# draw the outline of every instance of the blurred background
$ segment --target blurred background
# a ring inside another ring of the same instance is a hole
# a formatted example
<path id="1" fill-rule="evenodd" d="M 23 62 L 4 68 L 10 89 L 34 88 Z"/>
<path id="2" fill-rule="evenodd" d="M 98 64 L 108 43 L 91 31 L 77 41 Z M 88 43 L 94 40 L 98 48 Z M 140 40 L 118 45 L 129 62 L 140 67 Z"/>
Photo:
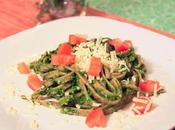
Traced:
<path id="1" fill-rule="evenodd" d="M 36 26 L 38 24 L 44 23 L 56 19 L 71 16 L 78 15 L 99 15 L 99 13 L 97 14 L 98 10 L 100 10 L 100 16 L 106 16 L 110 14 L 123 17 L 128 19 L 157 29 L 162 31 L 171 33 L 175 35 L 175 0 L 0 0 L 0 39 L 16 33 L 23 30 Z M 94 10 L 90 10 L 93 8 Z"/>
<path id="2" fill-rule="evenodd" d="M 116 15 L 119 15 L 137 22 L 145 24 L 164 31 L 170 32 L 175 34 L 175 0 L 86 0 L 88 1 L 90 6 Z"/>

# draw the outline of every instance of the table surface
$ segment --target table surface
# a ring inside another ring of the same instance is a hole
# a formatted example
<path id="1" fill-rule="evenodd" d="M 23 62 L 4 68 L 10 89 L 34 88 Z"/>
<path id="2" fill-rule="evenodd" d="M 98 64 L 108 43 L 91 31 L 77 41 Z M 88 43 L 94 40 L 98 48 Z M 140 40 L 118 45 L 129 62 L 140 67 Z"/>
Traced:
<path id="1" fill-rule="evenodd" d="M 140 27 L 146 28 L 150 30 L 167 36 L 175 39 L 175 26 L 175 12 L 175 0 L 162 0 L 108 0 L 86 0 L 89 4 L 89 6 L 98 9 L 103 10 L 101 11 L 95 10 L 91 8 L 88 8 L 87 13 L 87 15 L 93 15 L 111 18 L 124 22 L 130 23 Z M 0 0 L 0 39 L 2 39 L 6 37 L 16 33 L 35 26 L 37 25 L 36 16 L 38 14 L 38 10 L 36 7 L 36 1 L 41 1 L 39 0 Z M 115 14 L 113 15 L 110 14 Z"/>
<path id="2" fill-rule="evenodd" d="M 88 1 L 90 6 L 107 12 L 124 17 L 152 27 L 157 29 L 175 34 L 175 0 L 86 0 Z"/>

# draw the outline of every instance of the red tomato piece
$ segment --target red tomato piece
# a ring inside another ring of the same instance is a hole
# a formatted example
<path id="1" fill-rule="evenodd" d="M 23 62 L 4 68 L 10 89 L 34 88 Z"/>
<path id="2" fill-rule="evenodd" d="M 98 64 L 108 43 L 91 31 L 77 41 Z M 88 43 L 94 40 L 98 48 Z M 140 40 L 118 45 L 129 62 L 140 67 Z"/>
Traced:
<path id="1" fill-rule="evenodd" d="M 132 42 L 130 40 L 126 40 L 123 42 L 120 41 L 116 39 L 112 39 L 114 40 L 111 40 L 110 44 L 114 46 L 115 50 L 118 52 L 123 52 L 129 50 L 132 46 Z"/>
<path id="2" fill-rule="evenodd" d="M 57 54 L 71 54 L 72 52 L 72 46 L 71 45 L 67 43 L 64 43 L 59 46 Z"/>
<path id="3" fill-rule="evenodd" d="M 56 65 L 70 65 L 76 62 L 75 61 L 76 56 L 74 55 L 70 55 L 62 54 L 58 55 L 60 54 L 52 54 L 51 57 L 51 64 Z"/>
<path id="4" fill-rule="evenodd" d="M 34 91 L 38 90 L 41 86 L 43 82 L 40 80 L 36 74 L 30 74 L 28 77 L 27 82 L 28 86 Z"/>
<path id="5" fill-rule="evenodd" d="M 128 46 L 122 43 L 118 43 L 120 44 L 117 44 L 114 46 L 116 51 L 119 52 L 127 51 L 129 49 Z"/>
<path id="6" fill-rule="evenodd" d="M 160 86 L 158 81 L 151 80 L 147 80 L 139 83 L 139 87 L 142 91 L 150 93 L 150 92 L 154 92 L 155 89 L 156 92 L 160 90 Z"/>
<path id="7" fill-rule="evenodd" d="M 101 71 L 102 67 L 101 59 L 100 58 L 92 57 L 91 60 L 91 62 L 87 73 L 92 76 L 99 76 L 99 75 Z"/>
<path id="8" fill-rule="evenodd" d="M 106 118 L 102 109 L 101 108 L 97 108 L 93 110 L 88 114 L 88 115 L 86 119 L 86 124 L 91 128 L 95 126 L 100 127 L 104 127 L 106 124 Z"/>
<path id="9" fill-rule="evenodd" d="M 69 43 L 74 44 L 79 44 L 86 41 L 86 37 L 83 35 L 78 35 L 72 34 L 70 35 L 69 36 Z"/>
<path id="10" fill-rule="evenodd" d="M 118 40 L 117 39 L 114 39 L 110 40 L 109 44 L 113 46 L 115 46 L 115 45 Z"/>
<path id="11" fill-rule="evenodd" d="M 29 67 L 26 63 L 22 62 L 20 63 L 18 63 L 17 67 L 18 71 L 22 74 L 29 74 L 31 71 Z"/>
<path id="12" fill-rule="evenodd" d="M 123 40 L 123 44 L 127 45 L 130 49 L 132 46 L 132 42 L 129 40 L 125 40 L 124 42 Z"/>
<path id="13" fill-rule="evenodd" d="M 51 64 L 55 65 L 59 65 L 59 61 L 58 63 L 59 59 L 58 54 L 52 54 L 51 57 Z"/>
<path id="14" fill-rule="evenodd" d="M 139 96 L 141 97 L 134 97 L 132 101 L 134 101 L 132 102 L 136 104 L 134 105 L 142 106 L 146 104 L 148 104 L 148 103 L 150 99 L 149 98 L 144 96 Z"/>
<path id="15" fill-rule="evenodd" d="M 61 54 L 63 55 L 58 55 L 58 64 L 61 65 L 70 65 L 75 63 L 75 60 L 76 56 L 74 55 L 67 55 Z"/>
<path id="16" fill-rule="evenodd" d="M 151 110 L 152 102 L 148 97 L 141 96 L 139 97 L 134 97 L 133 100 L 133 108 L 132 109 L 135 113 L 140 115 L 146 113 L 144 112 L 149 112 Z"/>

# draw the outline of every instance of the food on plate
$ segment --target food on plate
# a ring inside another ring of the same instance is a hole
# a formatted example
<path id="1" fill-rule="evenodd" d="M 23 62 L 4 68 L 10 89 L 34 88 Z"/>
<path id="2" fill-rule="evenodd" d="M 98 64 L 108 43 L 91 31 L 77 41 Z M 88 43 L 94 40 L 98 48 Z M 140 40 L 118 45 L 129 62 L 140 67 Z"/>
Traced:
<path id="1" fill-rule="evenodd" d="M 86 123 L 90 128 L 91 126 L 91 128 L 95 126 L 100 127 L 104 127 L 106 124 L 106 119 L 102 109 L 100 108 L 95 108 L 97 109 L 93 109 L 88 115 L 86 119 Z"/>
<path id="2" fill-rule="evenodd" d="M 30 88 L 34 91 L 36 91 L 41 87 L 42 83 L 42 82 L 36 74 L 32 74 L 28 75 L 27 83 Z"/>
<path id="3" fill-rule="evenodd" d="M 150 98 L 148 97 L 142 96 L 138 96 L 140 97 L 134 97 L 133 100 L 133 104 L 132 109 L 136 114 L 140 115 L 150 111 L 151 110 L 152 102 Z"/>
<path id="4" fill-rule="evenodd" d="M 155 91 L 159 91 L 161 88 L 158 81 L 148 80 L 142 82 L 140 82 L 139 85 L 140 90 L 150 93 Z"/>
<path id="5" fill-rule="evenodd" d="M 29 67 L 26 63 L 22 62 L 20 63 L 18 63 L 17 67 L 18 71 L 22 74 L 29 74 L 31 72 Z"/>
<path id="6" fill-rule="evenodd" d="M 62 113 L 73 115 L 87 116 L 86 123 L 90 128 L 95 126 L 104 127 L 106 123 L 105 115 L 115 112 L 123 107 L 133 101 L 133 111 L 137 114 L 142 114 L 149 111 L 152 103 L 150 96 L 163 92 L 158 81 L 150 80 L 145 80 L 146 68 L 141 56 L 136 53 L 133 43 L 129 40 L 112 39 L 107 37 L 88 39 L 83 35 L 79 35 L 71 34 L 68 41 L 62 43 L 54 50 L 45 52 L 39 59 L 30 63 L 30 69 L 36 74 L 30 74 L 27 83 L 34 92 L 31 96 L 31 100 L 35 103 L 38 103 L 45 106 L 53 106 L 60 109 Z M 137 98 L 138 92 L 140 94 Z"/>

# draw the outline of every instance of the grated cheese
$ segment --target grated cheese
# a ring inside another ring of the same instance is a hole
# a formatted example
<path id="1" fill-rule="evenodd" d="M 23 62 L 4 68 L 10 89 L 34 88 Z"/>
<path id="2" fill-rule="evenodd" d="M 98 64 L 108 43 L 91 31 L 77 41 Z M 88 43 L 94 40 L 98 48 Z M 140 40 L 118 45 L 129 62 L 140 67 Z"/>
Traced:
<path id="1" fill-rule="evenodd" d="M 132 79 L 133 82 L 136 82 L 136 77 L 133 75 L 131 79 Z"/>
<path id="2" fill-rule="evenodd" d="M 93 83 L 92 82 L 95 78 L 93 76 L 89 75 L 88 78 L 89 83 Z"/>
<path id="3" fill-rule="evenodd" d="M 65 93 L 65 96 L 69 96 L 69 92 L 67 90 Z"/>
<path id="4" fill-rule="evenodd" d="M 12 115 L 16 115 L 18 111 L 17 110 L 16 108 L 12 107 L 8 107 L 6 110 L 7 113 Z"/>
<path id="5" fill-rule="evenodd" d="M 149 111 L 151 107 L 152 103 L 152 101 L 148 101 L 150 102 L 147 104 L 145 109 L 144 112 L 145 113 Z"/>
<path id="6" fill-rule="evenodd" d="M 77 109 L 80 109 L 81 108 L 79 104 L 77 104 L 75 105 Z"/>
<path id="7" fill-rule="evenodd" d="M 93 102 L 92 106 L 97 107 L 98 107 L 102 104 L 95 102 Z"/>
<path id="8" fill-rule="evenodd" d="M 135 104 L 134 102 L 130 107 L 129 110 L 132 110 L 134 108 Z"/>
<path id="9" fill-rule="evenodd" d="M 132 109 L 136 114 L 141 115 L 141 112 L 135 108 Z"/>
<path id="10" fill-rule="evenodd" d="M 137 91 L 137 96 L 135 97 L 139 97 L 140 95 L 140 91 Z"/>
<path id="11" fill-rule="evenodd" d="M 116 52 L 114 51 L 107 53 L 106 49 L 107 43 L 101 44 L 102 40 L 102 38 L 99 38 L 95 41 L 97 42 L 92 41 L 83 43 L 75 47 L 76 62 L 78 66 L 79 66 L 81 70 L 86 71 L 88 70 L 91 60 L 91 57 L 94 56 L 100 58 L 102 63 L 108 65 L 110 67 L 110 71 L 113 72 L 119 65 L 124 65 L 124 69 L 126 70 L 127 69 L 129 70 L 127 66 L 125 61 L 119 61 L 119 60 L 116 55 Z"/>
<path id="12" fill-rule="evenodd" d="M 100 77 L 98 76 L 95 78 L 98 80 L 100 80 Z"/>
<path id="13" fill-rule="evenodd" d="M 153 96 L 156 97 L 157 95 L 157 91 L 158 87 L 157 84 L 154 84 L 154 89 Z"/>
<path id="14" fill-rule="evenodd" d="M 144 99 L 134 98 L 133 97 L 133 101 L 136 102 L 147 104 L 148 101 Z"/>
<path id="15" fill-rule="evenodd" d="M 149 97 L 149 93 L 146 93 L 145 96 L 148 97 Z"/>
<path id="16" fill-rule="evenodd" d="M 30 127 L 31 129 L 35 129 L 39 128 L 39 125 L 36 120 L 32 120 L 31 124 L 30 122 Z"/>
<path id="17" fill-rule="evenodd" d="M 122 72 L 126 70 L 129 72 L 130 71 L 125 61 L 124 60 L 120 60 L 119 63 L 119 68 L 122 68 L 118 71 L 121 72 Z"/>

